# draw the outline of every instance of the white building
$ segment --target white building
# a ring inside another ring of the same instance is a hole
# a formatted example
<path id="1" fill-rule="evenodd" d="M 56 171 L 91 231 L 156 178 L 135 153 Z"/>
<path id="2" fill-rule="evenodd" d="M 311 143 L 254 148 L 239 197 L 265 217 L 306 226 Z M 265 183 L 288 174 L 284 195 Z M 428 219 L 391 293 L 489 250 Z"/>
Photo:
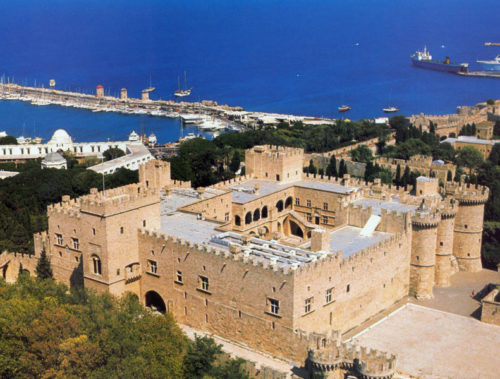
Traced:
<path id="1" fill-rule="evenodd" d="M 65 158 L 60 154 L 57 152 L 52 152 L 48 154 L 47 154 L 40 164 L 43 169 L 48 168 L 63 169 L 67 169 L 67 162 Z"/>
<path id="2" fill-rule="evenodd" d="M 141 143 L 136 133 L 132 132 L 128 141 L 87 142 L 79 143 L 75 143 L 67 132 L 62 129 L 57 129 L 47 143 L 10 145 L 0 145 L 0 161 L 7 161 L 43 158 L 50 153 L 61 151 L 69 151 L 78 157 L 86 157 L 95 156 L 102 157 L 103 152 L 110 148 L 118 148 L 127 151 L 127 146 Z"/>
<path id="3" fill-rule="evenodd" d="M 132 144 L 128 145 L 126 151 L 126 155 L 88 168 L 100 174 L 111 174 L 120 168 L 126 168 L 130 170 L 138 170 L 139 166 L 140 165 L 154 158 L 149 151 L 145 146 L 139 143 L 140 144 Z"/>

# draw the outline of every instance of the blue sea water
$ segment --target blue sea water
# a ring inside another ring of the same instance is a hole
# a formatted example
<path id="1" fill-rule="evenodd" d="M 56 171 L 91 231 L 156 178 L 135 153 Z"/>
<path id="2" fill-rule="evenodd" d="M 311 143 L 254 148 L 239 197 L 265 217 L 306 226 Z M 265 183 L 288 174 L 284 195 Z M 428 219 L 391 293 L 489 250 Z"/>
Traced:
<path id="1" fill-rule="evenodd" d="M 396 104 L 405 115 L 420 113 L 441 114 L 454 112 L 457 106 L 500 97 L 500 79 L 462 77 L 413 67 L 409 55 L 426 45 L 437 60 L 449 55 L 452 61 L 469 62 L 475 70 L 475 59 L 490 59 L 500 52 L 500 47 L 483 47 L 485 41 L 500 42 L 500 2 L 496 0 L 419 0 L 240 0 L 114 0 L 44 0 L 0 1 L 0 72 L 22 84 L 47 84 L 50 78 L 56 79 L 58 88 L 94 92 L 96 84 L 102 84 L 110 95 L 118 95 L 120 88 L 127 87 L 130 96 L 137 97 L 150 82 L 157 88 L 151 98 L 170 99 L 177 86 L 177 78 L 187 71 L 188 85 L 194 87 L 191 100 L 209 99 L 254 110 L 334 117 L 338 116 L 337 107 L 345 103 L 353 107 L 347 116 L 353 119 L 381 116 L 383 107 Z M 95 113 L 51 106 L 37 107 L 3 100 L 0 104 L 0 129 L 16 135 L 49 137 L 56 128 L 64 127 L 79 141 L 125 138 L 132 129 L 155 133 L 161 142 L 176 140 L 182 132 L 177 121 L 156 118 Z"/>

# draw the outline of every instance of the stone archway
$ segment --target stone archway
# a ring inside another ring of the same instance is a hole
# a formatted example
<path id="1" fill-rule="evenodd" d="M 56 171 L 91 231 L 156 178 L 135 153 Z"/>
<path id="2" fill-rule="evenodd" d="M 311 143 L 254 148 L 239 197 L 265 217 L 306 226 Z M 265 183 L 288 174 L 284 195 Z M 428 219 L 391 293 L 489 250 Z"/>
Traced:
<path id="1" fill-rule="evenodd" d="M 156 311 L 161 313 L 165 313 L 166 311 L 166 307 L 165 303 L 162 298 L 157 292 L 153 291 L 148 291 L 145 295 L 145 306 L 149 308 L 151 308 L 151 310 Z"/>
<path id="2" fill-rule="evenodd" d="M 302 229 L 295 221 L 291 220 L 288 221 L 289 225 L 290 234 L 298 237 L 302 238 L 304 237 L 304 233 Z"/>

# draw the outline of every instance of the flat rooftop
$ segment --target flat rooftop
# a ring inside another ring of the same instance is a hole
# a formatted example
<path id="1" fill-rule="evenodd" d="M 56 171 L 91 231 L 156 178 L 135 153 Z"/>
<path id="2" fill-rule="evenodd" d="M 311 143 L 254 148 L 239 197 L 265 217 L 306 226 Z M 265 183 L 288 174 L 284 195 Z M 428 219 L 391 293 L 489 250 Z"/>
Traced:
<path id="1" fill-rule="evenodd" d="M 407 304 L 394 312 L 378 323 L 371 326 L 352 338 L 350 341 L 361 345 L 397 354 L 397 370 L 421 378 L 454 378 L 459 379 L 482 378 L 498 378 L 500 363 L 500 326 L 483 323 L 474 319 L 412 304 Z"/>
<path id="2" fill-rule="evenodd" d="M 209 245 L 212 237 L 220 232 L 214 231 L 220 224 L 215 222 L 203 220 L 199 220 L 196 215 L 188 213 L 178 212 L 173 213 L 162 214 L 160 232 L 168 236 L 171 236 L 175 238 L 180 238 L 195 243 Z"/>
<path id="3" fill-rule="evenodd" d="M 369 236 L 362 236 L 360 235 L 362 228 L 351 226 L 345 226 L 330 232 L 330 253 L 337 253 L 342 250 L 342 257 L 347 257 L 386 239 L 392 237 L 391 233 L 375 231 Z M 300 247 L 309 249 L 311 245 L 311 241 L 309 241 Z"/>
<path id="4" fill-rule="evenodd" d="M 163 195 L 161 199 L 161 214 L 163 215 L 173 213 L 177 211 L 178 209 L 205 199 L 208 199 L 217 195 L 224 193 L 224 191 L 210 188 L 206 189 L 203 194 L 201 200 L 198 196 L 198 192 L 191 188 L 176 188 L 171 191 L 169 195 Z"/>
<path id="5" fill-rule="evenodd" d="M 381 214 L 381 210 L 384 209 L 392 211 L 395 211 L 399 213 L 405 213 L 414 211 L 417 207 L 416 205 L 412 205 L 404 204 L 399 202 L 395 199 L 390 201 L 378 199 L 366 198 L 361 198 L 353 202 L 354 205 L 362 206 L 364 208 L 371 206 L 373 209 L 373 213 L 380 216 Z"/>
<path id="6" fill-rule="evenodd" d="M 349 194 L 358 191 L 360 187 L 355 187 L 345 186 L 333 183 L 308 180 L 301 180 L 299 181 L 282 183 L 271 180 L 259 179 L 253 179 L 242 183 L 240 183 L 229 187 L 233 192 L 233 202 L 238 203 L 244 203 L 270 194 L 281 190 L 295 186 L 299 187 L 312 189 L 341 194 Z M 255 193 L 255 185 L 260 186 L 258 193 Z"/>

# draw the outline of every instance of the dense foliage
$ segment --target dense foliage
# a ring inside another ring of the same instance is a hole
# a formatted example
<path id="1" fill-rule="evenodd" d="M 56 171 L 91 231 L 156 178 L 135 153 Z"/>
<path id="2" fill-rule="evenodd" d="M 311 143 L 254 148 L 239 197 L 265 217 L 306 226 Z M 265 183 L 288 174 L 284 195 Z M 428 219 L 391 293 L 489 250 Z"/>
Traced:
<path id="1" fill-rule="evenodd" d="M 46 206 L 61 200 L 62 195 L 69 195 L 73 197 L 84 195 L 93 187 L 102 189 L 103 181 L 102 175 L 90 170 L 86 170 L 84 166 L 76 165 L 72 168 L 67 170 L 47 169 L 40 169 L 40 161 L 31 161 L 16 167 L 12 164 L 6 164 L 0 165 L 0 169 L 7 169 L 21 171 L 16 176 L 0 181 L 0 252 L 5 250 L 29 253 L 33 252 L 33 239 L 32 234 L 47 229 Z M 137 172 L 122 168 L 115 173 L 105 177 L 105 188 L 113 188 L 138 181 Z"/>
<path id="2" fill-rule="evenodd" d="M 202 378 L 204 374 L 210 377 L 244 379 L 248 378 L 241 366 L 242 360 L 230 360 L 220 363 L 217 358 L 221 348 L 212 339 L 199 337 L 193 342 L 189 341 L 169 315 L 156 315 L 142 306 L 135 295 L 129 293 L 119 299 L 108 294 L 97 295 L 81 290 L 68 292 L 67 286 L 56 284 L 52 279 L 44 280 L 31 278 L 23 273 L 16 284 L 8 285 L 0 278 L 0 377 L 5 378 L 187 378 Z"/>

